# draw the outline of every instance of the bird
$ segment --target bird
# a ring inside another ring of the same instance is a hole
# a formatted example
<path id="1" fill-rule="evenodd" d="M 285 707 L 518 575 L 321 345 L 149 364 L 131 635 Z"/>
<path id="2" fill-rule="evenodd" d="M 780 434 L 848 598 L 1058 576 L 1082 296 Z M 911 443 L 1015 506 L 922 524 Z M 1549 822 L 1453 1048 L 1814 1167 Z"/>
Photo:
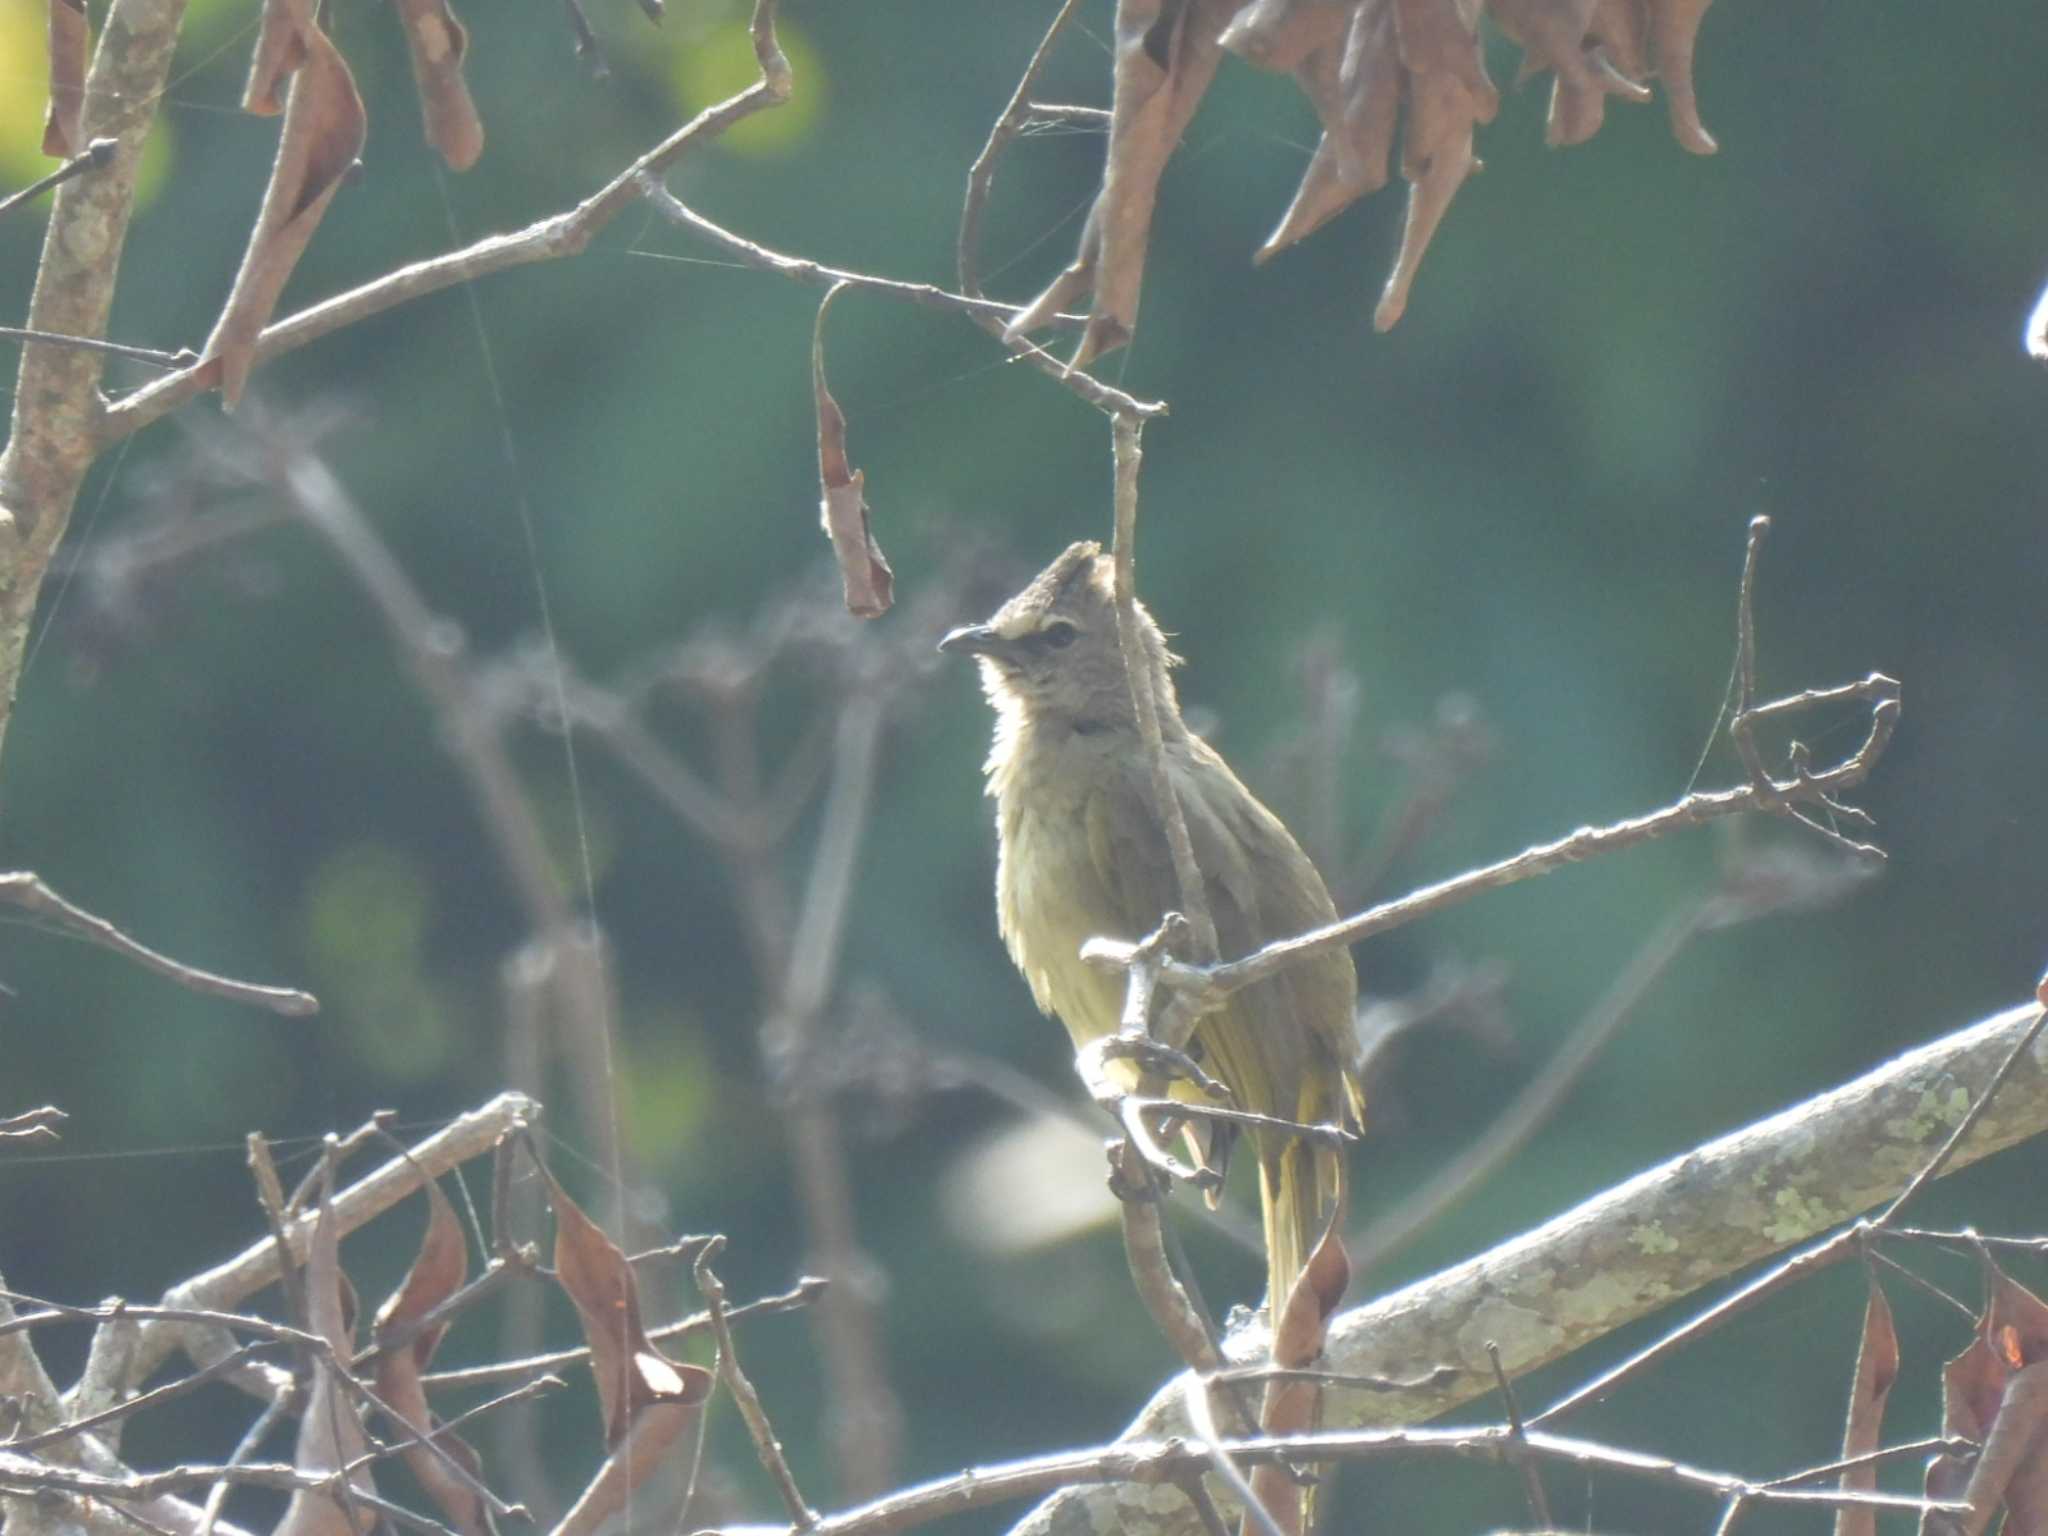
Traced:
<path id="1" fill-rule="evenodd" d="M 1112 557 L 1088 540 L 1071 545 L 986 622 L 954 628 L 939 649 L 975 658 L 997 721 L 985 771 L 998 831 L 997 906 L 1000 935 L 1040 1009 L 1063 1023 L 1077 1050 L 1119 1029 L 1124 979 L 1081 960 L 1080 950 L 1091 936 L 1138 942 L 1182 904 L 1117 634 Z M 1335 905 L 1312 861 L 1283 824 L 1181 718 L 1165 636 L 1141 604 L 1137 610 L 1137 647 L 1156 697 L 1167 777 L 1180 801 L 1224 960 L 1336 921 Z M 1363 1126 L 1366 1106 L 1355 1053 L 1356 970 L 1348 949 L 1328 949 L 1241 989 L 1199 1021 L 1188 1050 L 1232 1095 L 1238 1108 L 1299 1123 Z M 1274 1325 L 1347 1188 L 1342 1147 L 1276 1127 L 1253 1127 L 1267 1261 L 1267 1306 Z M 1211 1123 L 1198 1133 L 1219 1160 L 1235 1127 Z M 1201 1097 L 1189 1083 L 1175 1083 L 1176 1097 Z"/>

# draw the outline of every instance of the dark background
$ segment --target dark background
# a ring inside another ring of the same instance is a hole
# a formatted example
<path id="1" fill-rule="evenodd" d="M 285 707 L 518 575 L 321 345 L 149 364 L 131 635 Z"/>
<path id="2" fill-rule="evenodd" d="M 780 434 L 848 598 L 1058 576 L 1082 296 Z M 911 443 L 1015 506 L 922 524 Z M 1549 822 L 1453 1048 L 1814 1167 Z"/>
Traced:
<path id="1" fill-rule="evenodd" d="M 1105 374 L 1173 407 L 1146 435 L 1140 586 L 1188 659 L 1180 687 L 1257 789 L 1298 822 L 1303 653 L 1321 641 L 1357 681 L 1361 722 L 1337 782 L 1351 852 L 1402 799 L 1387 740 L 1467 697 L 1495 746 L 1382 894 L 1670 799 L 1686 786 L 1724 693 L 1744 523 L 1774 518 L 1758 599 L 1767 690 L 1887 673 L 1905 681 L 1905 724 L 1864 798 L 1892 864 L 1845 905 L 1711 937 L 1685 955 L 1530 1150 L 1355 1294 L 1453 1262 L 1646 1166 L 2024 996 L 2048 954 L 2045 579 L 2048 379 L 2018 345 L 2048 260 L 2041 8 L 1725 3 L 1705 20 L 1697 76 L 1716 158 L 1678 150 L 1659 106 L 1615 108 L 1590 146 L 1545 150 L 1542 85 L 1510 93 L 1392 335 L 1367 320 L 1398 235 L 1400 191 L 1382 193 L 1260 271 L 1247 260 L 1290 196 L 1315 128 L 1292 83 L 1229 61 L 1163 183 L 1137 342 Z M 150 1295 L 259 1234 L 238 1138 L 312 1136 L 388 1105 L 423 1127 L 504 1086 L 499 964 L 524 935 L 488 841 L 381 626 L 322 545 L 283 521 L 118 587 L 103 559 L 147 531 L 263 509 L 260 495 L 178 496 L 203 400 L 108 457 L 87 486 L 8 740 L 0 855 L 182 959 L 320 992 L 326 1011 L 295 1023 L 185 994 L 106 955 L 20 926 L 0 933 L 7 1110 L 55 1100 L 73 1115 L 61 1154 L 0 1159 L 0 1264 L 14 1287 L 71 1301 Z M 489 657 L 539 626 L 523 501 L 562 652 L 600 682 L 715 623 L 737 628 L 821 575 L 807 359 L 816 292 L 739 268 L 635 209 L 580 260 L 517 271 L 386 314 L 261 371 L 249 420 L 340 413 L 321 448 L 427 595 Z M 1131 1296 L 1111 1230 L 1019 1255 L 979 1247 L 942 1197 L 952 1170 L 1019 1111 L 973 1091 L 882 1092 L 857 1074 L 847 1118 L 860 1233 L 882 1268 L 893 1384 L 909 1415 L 905 1478 L 1111 1435 L 1173 1364 Z M 579 67 L 556 8 L 471 6 L 472 80 L 491 143 L 474 173 L 446 178 L 420 145 L 406 61 L 384 7 L 342 0 L 333 25 L 372 111 L 364 180 L 341 193 L 286 295 L 287 308 L 575 201 L 748 69 L 739 9 L 681 0 L 658 32 L 621 0 L 595 0 L 612 78 Z M 585 743 L 578 762 L 598 908 L 620 958 L 619 1096 L 630 1141 L 681 1230 L 729 1233 L 726 1279 L 741 1294 L 787 1284 L 806 1248 L 753 1037 L 761 1004 L 723 864 Z M 948 282 L 964 174 L 1052 7 L 789 3 L 797 102 L 671 178 L 692 206 L 782 250 L 904 278 Z M 853 294 L 834 306 L 829 363 L 903 603 L 872 642 L 975 550 L 968 619 L 1071 539 L 1109 533 L 1106 424 L 959 320 Z M 1063 1036 L 1036 1015 L 994 936 L 983 708 L 966 668 L 942 669 L 891 726 L 826 1036 L 837 1041 L 861 995 L 911 1061 L 992 1057 L 1074 1098 Z M 1360 1205 L 1379 1211 L 1483 1128 L 1663 918 L 1712 880 L 1722 843 L 1697 832 L 1481 900 L 1361 952 L 1368 992 L 1403 994 L 1451 960 L 1502 962 L 1509 1035 L 1433 1030 L 1390 1057 Z M 131 240 L 111 333 L 150 346 L 199 344 L 239 258 L 276 129 L 234 112 L 255 14 L 245 0 L 195 4 L 163 119 L 160 179 Z M 1843 1273 L 1758 1313 L 1576 1428 L 1759 1477 L 1832 1456 L 1862 1285 Z M 1000 175 L 984 263 L 996 292 L 1023 297 L 1067 259 L 1102 159 L 1100 137 L 1072 131 L 1022 140 Z M 1517 1517 L 1512 1479 L 1386 1470 L 1339 1528 L 1477 1530 Z M 813 1499 L 831 1503 L 812 1335 L 794 1319 L 756 1328 L 748 1354 Z M 1951 1182 L 1925 1217 L 2037 1233 L 2046 1161 L 2022 1149 Z M 34 176 L 40 8 L 9 0 L 5 178 Z M 1904 1297 L 1908 1375 L 1891 1420 L 1898 1437 L 1936 1430 L 1933 1366 L 1963 1340 L 1953 1316 Z M 1711 1510 L 1639 1486 L 1558 1489 L 1560 1519 L 1615 1530 L 1711 1520 Z M 1040 96 L 1106 103 L 1109 5 L 1090 4 Z M 574 815 L 559 742 L 524 730 L 519 755 L 574 876 Z M 229 1399 L 134 1440 L 140 1454 L 221 1453 L 244 1410 Z M 558 1163 L 594 1195 L 604 1140 L 554 1088 Z M 25 213 L 0 223 L 0 295 L 23 311 L 41 227 Z M 819 686 L 798 676 L 770 700 L 768 742 L 789 742 Z M 369 1294 L 401 1264 L 402 1221 L 358 1244 Z M 772 1508 L 727 1415 L 713 1444 L 756 1509 Z M 1198 1237 L 1222 1298 L 1250 1289 L 1251 1264 Z M 1824 760 L 1859 739 L 1847 715 L 1801 729 Z M 662 727 L 701 764 L 702 719 L 676 709 Z M 1974 1298 L 1968 1264 L 1934 1258 L 1934 1273 Z M 793 879 L 807 867 L 815 815 L 786 850 Z M 593 1442 L 565 1437 L 561 1477 L 578 1476 Z M 480 1326 L 450 1356 L 489 1352 Z"/>

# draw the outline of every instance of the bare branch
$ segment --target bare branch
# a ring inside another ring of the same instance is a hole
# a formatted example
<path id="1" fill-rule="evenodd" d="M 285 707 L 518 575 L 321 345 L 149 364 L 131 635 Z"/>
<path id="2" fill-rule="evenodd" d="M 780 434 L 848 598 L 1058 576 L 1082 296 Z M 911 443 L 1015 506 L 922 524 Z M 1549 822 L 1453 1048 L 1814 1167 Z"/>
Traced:
<path id="1" fill-rule="evenodd" d="M 0 872 L 0 899 L 77 937 L 99 945 L 191 991 L 264 1008 L 288 1017 L 303 1017 L 318 1012 L 318 1001 L 312 994 L 299 990 L 242 982 L 184 964 L 137 942 L 111 923 L 65 900 L 32 871 Z"/>
<path id="2" fill-rule="evenodd" d="M 1105 383 L 1081 369 L 1072 369 L 1025 339 L 1012 340 L 1002 335 L 1005 321 L 1019 312 L 1016 306 L 950 292 L 930 284 L 904 282 L 841 269 L 777 252 L 724 228 L 685 205 L 651 176 L 641 182 L 643 193 L 670 221 L 689 229 L 746 264 L 809 285 L 830 288 L 841 284 L 882 294 L 925 307 L 961 313 L 975 320 L 1017 357 L 1027 361 L 1090 404 L 1113 415 L 1145 419 L 1167 413 L 1165 403 L 1138 399 Z M 1084 323 L 1077 317 L 1061 317 L 1060 322 Z"/>
<path id="3" fill-rule="evenodd" d="M 804 1499 L 756 1390 L 741 1368 L 726 1311 L 724 1287 L 708 1263 L 722 1245 L 720 1239 L 700 1253 L 692 1270 L 704 1300 L 717 1342 L 717 1369 L 738 1409 L 764 1469 L 770 1474 L 794 1528 L 802 1531 L 816 1524 L 818 1517 Z"/>
<path id="4" fill-rule="evenodd" d="M 421 1177 L 435 1177 L 493 1148 L 505 1134 L 530 1123 L 539 1115 L 540 1105 L 522 1093 L 504 1093 L 415 1145 L 407 1156 L 389 1160 L 336 1196 L 332 1215 L 340 1235 L 353 1231 L 416 1192 Z M 135 1340 L 125 1377 L 131 1386 L 145 1380 L 185 1338 L 189 1314 L 201 1316 L 234 1305 L 279 1277 L 278 1249 L 267 1236 L 228 1261 L 179 1284 L 165 1295 L 165 1310 L 179 1316 L 147 1316 Z M 311 1217 L 302 1216 L 289 1225 L 286 1236 L 295 1258 L 303 1262 L 313 1225 Z"/>
<path id="5" fill-rule="evenodd" d="M 1140 1491 L 1116 1507 L 1122 1512 L 1141 1506 L 1154 1512 L 1131 1529 L 1179 1528 L 1191 1512 L 1183 1507 L 1168 1510 L 1141 1494 L 1146 1487 L 1181 1483 L 1189 1467 L 1210 1466 L 1212 1452 L 1250 1464 L 1316 1461 L 1439 1460 L 1511 1465 L 1517 1449 L 1513 1432 L 1503 1426 L 1467 1429 L 1324 1432 L 1287 1437 L 1252 1437 L 1191 1444 L 1182 1439 L 1144 1440 L 985 1467 L 908 1488 L 862 1508 L 827 1517 L 812 1529 L 812 1536 L 887 1536 L 972 1510 L 1062 1488 L 1081 1498 L 1089 1487 L 1127 1485 Z M 1712 1497 L 1735 1497 L 1816 1508 L 1865 1507 L 1913 1512 L 1952 1511 L 1961 1506 L 1907 1496 L 1761 1486 L 1734 1475 L 1557 1435 L 1531 1433 L 1520 1443 L 1525 1454 L 1586 1472 L 1606 1471 Z"/>
<path id="6" fill-rule="evenodd" d="M 96 352 L 103 355 L 120 357 L 167 369 L 180 369 L 193 366 L 200 360 L 198 354 L 187 347 L 173 352 L 24 328 L 0 326 L 0 338 Z"/>
<path id="7" fill-rule="evenodd" d="M 517 231 L 486 237 L 462 248 L 396 270 L 264 327 L 254 352 L 259 365 L 342 328 L 399 305 L 509 268 L 581 254 L 600 230 L 639 197 L 639 177 L 661 172 L 699 142 L 713 139 L 753 113 L 782 103 L 790 92 L 786 62 L 775 79 L 765 76 L 744 90 L 708 108 L 645 153 L 574 208 L 539 219 Z M 135 391 L 108 406 L 98 422 L 97 445 L 104 448 L 158 419 L 206 388 L 203 369 L 195 365 Z M 764 33 L 772 50 L 774 0 L 757 0 L 754 26 L 758 53 Z"/>
<path id="8" fill-rule="evenodd" d="M 1142 461 L 1142 419 L 1120 413 L 1112 419 L 1114 467 L 1114 513 L 1113 568 L 1118 637 L 1141 740 L 1150 769 L 1150 785 L 1154 813 L 1165 833 L 1180 895 L 1180 909 L 1191 923 L 1194 952 L 1199 963 L 1210 964 L 1217 956 L 1216 929 L 1208 907 L 1203 876 L 1195 858 L 1185 815 L 1166 770 L 1158 701 L 1154 694 L 1151 662 L 1140 639 L 1135 590 L 1135 551 L 1139 469 Z"/>
<path id="9" fill-rule="evenodd" d="M 113 138 L 100 137 L 93 140 L 81 151 L 47 174 L 26 186 L 0 199 L 0 216 L 4 216 L 40 195 L 61 185 L 86 171 L 105 168 L 112 160 L 118 145 Z M 29 335 L 26 339 L 43 339 Z"/>
<path id="10" fill-rule="evenodd" d="M 1961 1113 L 1958 1085 L 1986 1084 L 2039 1016 L 2031 1001 L 1896 1058 L 1859 1078 L 1649 1170 L 1537 1228 L 1453 1268 L 1331 1319 L 1327 1354 L 1332 1370 L 1376 1376 L 1413 1375 L 1420 1360 L 1456 1368 L 1411 1391 L 1331 1398 L 1326 1416 L 1350 1426 L 1391 1426 L 1431 1418 L 1489 1391 L 1494 1377 L 1482 1345 L 1493 1339 L 1511 1376 L 1549 1363 L 1750 1263 L 1815 1236 L 1896 1195 L 1927 1163 Z M 1951 1167 L 1965 1165 L 2048 1128 L 2048 1058 L 2031 1046 L 1956 1153 Z M 1193 1530 L 1192 1517 L 1105 1490 L 1058 1494 L 1017 1526 L 1015 1536 L 1117 1527 L 1140 1536 Z M 1143 1444 L 1181 1431 L 1181 1386 L 1164 1386 L 1128 1432 Z M 1260 1361 L 1267 1352 L 1265 1328 L 1255 1325 L 1234 1334 L 1225 1347 L 1234 1361 Z"/>
<path id="11" fill-rule="evenodd" d="M 970 168 L 956 244 L 956 272 L 961 291 L 975 299 L 982 298 L 979 269 L 981 227 L 998 162 L 1008 147 L 1030 119 L 1047 109 L 1035 108 L 1029 99 L 1055 45 L 1076 10 L 1080 0 L 1064 0 L 1031 56 L 1010 98 L 992 126 L 989 137 Z M 1098 114 L 1106 121 L 1107 113 Z"/>
<path id="12" fill-rule="evenodd" d="M 1778 809 L 1777 801 L 1809 786 L 1824 791 L 1852 787 L 1866 779 L 1888 742 L 1899 712 L 1898 682 L 1875 672 L 1863 681 L 1765 705 L 1768 711 L 1797 702 L 1856 700 L 1873 705 L 1871 730 L 1857 750 L 1832 768 L 1804 775 L 1797 785 L 1773 780 L 1768 788 L 1753 784 L 1693 794 L 1640 817 L 1577 831 L 1499 862 L 1468 871 L 1304 935 L 1274 942 L 1243 958 L 1206 968 L 1170 962 L 1163 977 L 1172 986 L 1227 993 L 1246 987 L 1303 958 L 1358 941 L 1454 906 L 1480 893 L 1553 872 L 1565 866 L 1729 816 Z"/>

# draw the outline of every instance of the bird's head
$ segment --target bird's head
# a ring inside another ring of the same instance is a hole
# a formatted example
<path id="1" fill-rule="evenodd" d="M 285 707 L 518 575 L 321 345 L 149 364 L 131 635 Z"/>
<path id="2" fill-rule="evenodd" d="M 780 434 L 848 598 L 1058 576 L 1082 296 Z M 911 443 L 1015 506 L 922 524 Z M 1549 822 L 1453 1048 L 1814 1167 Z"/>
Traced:
<path id="1" fill-rule="evenodd" d="M 1134 716 L 1117 632 L 1112 559 L 1093 541 L 1073 544 L 985 623 L 956 627 L 940 643 L 940 650 L 977 657 L 986 693 L 1000 712 L 1084 731 L 1134 728 Z M 1159 629 L 1141 604 L 1137 610 L 1139 633 L 1150 662 L 1163 720 L 1177 715 L 1167 669 L 1174 661 Z"/>

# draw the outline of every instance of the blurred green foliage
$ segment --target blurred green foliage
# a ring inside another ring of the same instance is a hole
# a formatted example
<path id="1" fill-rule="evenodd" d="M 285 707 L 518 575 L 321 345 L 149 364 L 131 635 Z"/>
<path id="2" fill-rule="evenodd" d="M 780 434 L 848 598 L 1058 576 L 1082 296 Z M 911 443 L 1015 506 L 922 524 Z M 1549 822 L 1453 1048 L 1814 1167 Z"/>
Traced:
<path id="1" fill-rule="evenodd" d="M 1744 522 L 1776 519 L 1759 592 L 1765 686 L 1786 691 L 1886 670 L 1906 682 L 1905 726 L 1867 796 L 1892 865 L 1848 905 L 1711 937 L 1684 958 L 1530 1151 L 1369 1284 L 1388 1285 L 1472 1253 L 1631 1173 L 2021 996 L 2048 957 L 2048 380 L 2016 343 L 2048 261 L 2042 8 L 1723 3 L 1705 21 L 1697 73 L 1719 157 L 1685 156 L 1654 109 L 1615 108 L 1590 146 L 1546 152 L 1540 87 L 1511 93 L 1391 335 L 1366 323 L 1401 215 L 1388 191 L 1259 272 L 1247 258 L 1285 203 L 1315 130 L 1290 84 L 1229 62 L 1164 181 L 1138 339 L 1108 376 L 1173 408 L 1146 436 L 1140 586 L 1188 659 L 1182 694 L 1277 807 L 1302 815 L 1298 786 L 1268 765 L 1300 730 L 1304 647 L 1330 635 L 1363 700 L 1359 740 L 1340 777 L 1346 824 L 1369 831 L 1398 801 L 1400 774 L 1380 744 L 1455 691 L 1476 700 L 1498 749 L 1391 879 L 1398 888 L 1665 801 L 1684 788 L 1723 697 Z M 121 588 L 93 578 L 93 557 L 143 529 L 247 506 L 247 492 L 181 509 L 167 490 L 205 400 L 109 457 L 88 485 L 7 746 L 0 856 L 194 964 L 319 990 L 322 1016 L 288 1023 L 178 992 L 104 954 L 14 925 L 0 937 L 7 1110 L 53 1099 L 73 1115 L 61 1153 L 0 1157 L 0 1264 L 15 1287 L 72 1301 L 151 1293 L 258 1235 L 238 1138 L 344 1129 L 383 1105 L 419 1126 L 479 1102 L 503 1084 L 501 968 L 523 925 L 470 803 L 371 608 L 313 540 L 283 521 Z M 536 634 L 544 582 L 561 651 L 599 682 L 715 624 L 737 630 L 820 567 L 807 353 L 816 293 L 728 263 L 636 209 L 578 261 L 524 269 L 378 317 L 260 371 L 254 395 L 273 414 L 342 405 L 322 448 L 421 588 L 485 657 Z M 1019 1258 L 982 1253 L 936 1216 L 947 1169 L 1014 1110 L 967 1090 L 880 1096 L 867 1084 L 845 1107 L 861 1237 L 881 1269 L 893 1381 L 910 1417 L 904 1477 L 1109 1436 L 1172 1363 L 1130 1294 L 1113 1235 Z M 286 295 L 287 308 L 572 202 L 743 74 L 743 15 L 720 0 L 674 0 L 659 31 L 622 0 L 591 5 L 613 73 L 594 79 L 552 7 L 469 7 L 472 82 L 491 140 L 476 172 L 448 178 L 420 144 L 406 61 L 384 6 L 340 0 L 332 23 L 372 110 L 365 176 L 338 199 Z M 617 1102 L 678 1230 L 727 1232 L 736 1293 L 786 1285 L 806 1252 L 754 1033 L 762 1002 L 723 863 L 582 740 L 577 785 L 621 978 Z M 904 278 L 947 282 L 964 172 L 1053 7 L 788 1 L 797 102 L 670 177 L 692 206 L 778 249 Z M 1070 538 L 1108 535 L 1105 425 L 960 321 L 855 295 L 834 308 L 831 377 L 906 604 L 969 546 L 1033 567 Z M 940 672 L 890 734 L 827 1032 L 836 1040 L 864 987 L 925 1063 L 981 1054 L 1072 1094 L 1061 1033 L 1035 1016 L 993 933 L 990 837 L 977 771 L 989 722 L 965 670 Z M 1401 1051 L 1381 1086 L 1387 1134 L 1363 1155 L 1365 1213 L 1389 1203 L 1483 1127 L 1664 916 L 1713 878 L 1720 843 L 1704 832 L 1491 896 L 1360 953 L 1368 991 L 1402 992 L 1452 956 L 1506 963 L 1511 1046 L 1442 1034 Z M 112 335 L 167 348 L 204 337 L 253 217 L 276 126 L 232 111 L 255 21 L 253 0 L 197 4 L 165 104 L 166 165 L 130 242 Z M 1860 1313 L 1860 1282 L 1845 1274 L 1798 1292 L 1577 1426 L 1701 1464 L 1768 1476 L 1831 1456 Z M 997 292 L 1025 296 L 1067 258 L 1102 158 L 1099 135 L 1027 136 L 1000 174 L 984 266 Z M 814 1500 L 832 1501 L 813 1338 L 788 1319 L 755 1327 L 747 1354 Z M 1357 1529 L 1475 1531 L 1516 1516 L 1511 1480 L 1377 1469 Z M 1927 1218 L 2039 1233 L 2048 1155 L 2030 1148 L 1969 1173 L 1928 1201 Z M 1709 1516 L 1654 1489 L 1554 1488 L 1560 1522 L 1624 1531 Z M 1932 1362 L 1959 1344 L 1952 1322 L 1909 1298 L 1900 1434 L 1933 1431 Z M 1054 63 L 1043 99 L 1103 103 L 1110 6 L 1097 0 Z M 528 732 L 519 758 L 571 871 L 577 813 L 557 740 Z M 229 1398 L 134 1437 L 138 1455 L 223 1453 L 244 1413 Z M 22 312 L 41 228 L 25 214 L 0 223 L 0 294 Z M 586 1188 L 605 1143 L 556 1090 L 560 1162 Z M 31 99 L 40 69 L 8 4 L 5 98 Z M 713 1447 L 758 1510 L 771 1505 L 728 1418 Z M 373 1275 L 400 1268 L 408 1216 L 360 1245 Z M 1242 1294 L 1250 1266 L 1197 1232 L 1220 1295 Z M 772 742 L 794 740 L 810 696 L 799 678 L 769 711 Z M 1858 739 L 1846 717 L 1802 729 L 1823 758 Z M 677 710 L 662 727 L 702 767 L 703 720 Z M 488 1355 L 490 1329 L 466 1324 L 449 1353 Z M 800 880 L 816 821 L 803 819 L 785 863 Z M 560 1477 L 587 1465 L 588 1435 L 563 1438 Z M 34 174 L 11 137 L 5 174 Z"/>

